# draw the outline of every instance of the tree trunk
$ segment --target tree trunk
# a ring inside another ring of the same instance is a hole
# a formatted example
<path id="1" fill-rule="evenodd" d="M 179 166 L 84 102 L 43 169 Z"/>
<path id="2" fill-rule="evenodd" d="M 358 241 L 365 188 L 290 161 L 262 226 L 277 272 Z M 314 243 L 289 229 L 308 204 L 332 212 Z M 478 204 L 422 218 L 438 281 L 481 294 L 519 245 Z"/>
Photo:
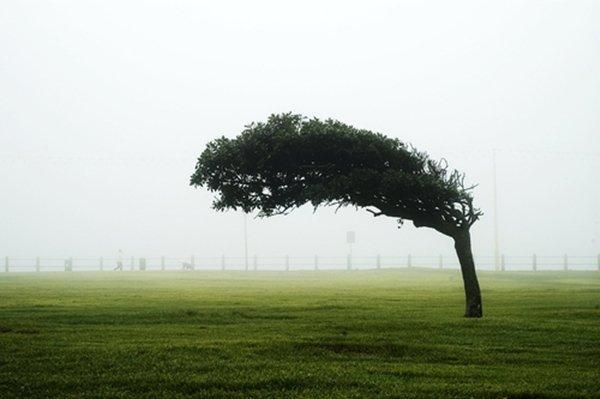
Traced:
<path id="1" fill-rule="evenodd" d="M 478 318 L 483 316 L 480 289 L 476 273 L 471 247 L 471 243 L 469 231 L 454 235 L 455 249 L 460 263 L 466 299 L 466 304 L 465 317 L 473 317 Z"/>

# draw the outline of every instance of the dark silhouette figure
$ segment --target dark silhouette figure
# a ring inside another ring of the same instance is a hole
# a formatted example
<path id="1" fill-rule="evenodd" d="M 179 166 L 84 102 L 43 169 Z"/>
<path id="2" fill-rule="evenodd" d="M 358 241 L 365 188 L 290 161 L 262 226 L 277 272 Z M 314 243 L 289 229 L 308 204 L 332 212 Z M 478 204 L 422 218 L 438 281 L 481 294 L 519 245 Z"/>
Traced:
<path id="1" fill-rule="evenodd" d="M 218 193 L 213 203 L 215 210 L 241 209 L 245 212 L 256 210 L 264 217 L 288 213 L 293 209 L 309 202 L 316 208 L 321 205 L 327 205 L 364 207 L 375 216 L 387 216 L 397 218 L 400 225 L 406 220 L 411 220 L 416 227 L 428 227 L 452 238 L 461 267 L 466 298 L 465 317 L 482 317 L 482 302 L 471 247 L 469 230 L 482 214 L 473 204 L 471 188 L 464 185 L 464 175 L 448 168 L 446 161 L 437 161 L 398 140 L 365 130 L 361 130 L 334 120 L 307 119 L 290 113 L 270 116 L 267 122 L 250 124 L 239 136 L 233 139 L 222 137 L 210 142 L 199 158 L 190 185 L 203 186 Z"/>

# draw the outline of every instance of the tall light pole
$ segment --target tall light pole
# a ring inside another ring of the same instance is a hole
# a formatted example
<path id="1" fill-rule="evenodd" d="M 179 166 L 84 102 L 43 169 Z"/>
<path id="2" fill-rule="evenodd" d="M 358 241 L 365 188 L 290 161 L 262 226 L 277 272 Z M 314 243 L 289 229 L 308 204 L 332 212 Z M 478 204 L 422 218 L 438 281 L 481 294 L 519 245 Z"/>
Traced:
<path id="1" fill-rule="evenodd" d="M 248 245 L 247 224 L 247 213 L 244 212 L 244 257 L 245 271 L 248 271 L 249 267 L 248 266 Z"/>
<path id="2" fill-rule="evenodd" d="M 492 149 L 493 173 L 493 202 L 494 224 L 494 266 L 496 271 L 500 270 L 500 260 L 499 239 L 498 216 L 498 208 L 497 177 L 496 154 L 496 149 Z"/>
<path id="3" fill-rule="evenodd" d="M 598 184 L 598 180 L 596 180 L 597 184 L 596 185 L 596 189 L 592 188 L 592 190 L 594 193 L 592 206 L 594 210 L 594 219 L 593 234 L 592 243 L 594 250 L 600 249 L 599 231 L 600 223 L 600 213 L 597 206 L 595 204 L 600 204 L 600 184 Z M 599 260 L 599 267 L 600 269 L 600 257 Z"/>

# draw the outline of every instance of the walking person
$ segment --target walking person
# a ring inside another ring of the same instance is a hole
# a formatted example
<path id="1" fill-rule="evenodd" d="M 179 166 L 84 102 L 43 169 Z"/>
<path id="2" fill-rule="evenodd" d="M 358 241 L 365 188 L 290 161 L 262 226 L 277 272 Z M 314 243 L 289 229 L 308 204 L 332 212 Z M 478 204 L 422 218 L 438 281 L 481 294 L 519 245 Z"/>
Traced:
<path id="1" fill-rule="evenodd" d="M 123 271 L 123 254 L 121 249 L 119 249 L 118 253 L 117 262 L 117 266 L 112 270 L 117 271 Z"/>

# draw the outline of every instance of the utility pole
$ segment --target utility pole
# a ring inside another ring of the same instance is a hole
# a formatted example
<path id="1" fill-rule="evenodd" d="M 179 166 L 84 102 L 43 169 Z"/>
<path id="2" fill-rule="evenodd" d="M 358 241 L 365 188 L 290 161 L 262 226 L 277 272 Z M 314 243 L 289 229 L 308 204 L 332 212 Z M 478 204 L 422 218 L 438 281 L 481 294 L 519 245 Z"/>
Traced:
<path id="1" fill-rule="evenodd" d="M 249 268 L 248 265 L 248 245 L 247 224 L 247 213 L 244 213 L 244 255 L 245 269 L 247 272 Z"/>
<path id="2" fill-rule="evenodd" d="M 495 271 L 500 271 L 500 260 L 499 239 L 498 216 L 498 203 L 497 180 L 496 151 L 495 147 L 492 151 L 493 171 L 493 210 L 494 216 L 493 220 L 494 224 L 494 267 Z"/>
<path id="3" fill-rule="evenodd" d="M 600 203 L 600 184 L 598 184 L 598 180 L 596 180 L 596 189 L 591 189 L 595 194 L 593 198 L 594 220 L 592 244 L 595 249 L 600 248 L 599 232 L 600 222 L 600 213 L 596 204 Z M 598 260 L 598 267 L 600 271 L 600 254 Z"/>

